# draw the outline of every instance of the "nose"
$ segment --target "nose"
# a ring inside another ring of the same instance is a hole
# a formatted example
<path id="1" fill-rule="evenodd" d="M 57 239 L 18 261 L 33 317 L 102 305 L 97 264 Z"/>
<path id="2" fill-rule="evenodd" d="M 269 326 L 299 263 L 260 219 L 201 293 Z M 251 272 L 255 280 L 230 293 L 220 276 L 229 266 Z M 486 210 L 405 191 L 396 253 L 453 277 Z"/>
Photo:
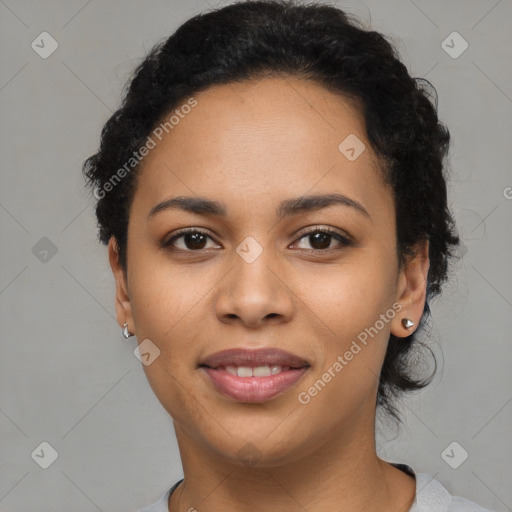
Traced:
<path id="1" fill-rule="evenodd" d="M 224 323 L 238 323 L 249 329 L 258 329 L 269 323 L 276 324 L 289 322 L 293 316 L 294 308 L 293 292 L 286 282 L 286 275 L 268 249 L 262 252 L 254 261 L 246 260 L 237 253 L 233 253 L 233 260 L 231 270 L 220 282 L 215 297 L 215 307 L 217 318 Z"/>

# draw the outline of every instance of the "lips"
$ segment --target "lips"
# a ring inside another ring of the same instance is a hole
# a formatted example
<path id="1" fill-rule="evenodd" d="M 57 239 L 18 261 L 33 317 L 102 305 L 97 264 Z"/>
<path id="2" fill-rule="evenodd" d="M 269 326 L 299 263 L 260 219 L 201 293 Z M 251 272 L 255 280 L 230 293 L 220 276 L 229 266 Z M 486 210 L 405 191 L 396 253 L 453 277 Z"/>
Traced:
<path id="1" fill-rule="evenodd" d="M 307 361 L 293 354 L 279 349 L 266 348 L 264 349 L 229 349 L 214 354 L 206 358 L 199 365 L 203 370 L 210 384 L 223 395 L 242 402 L 261 402 L 269 400 L 285 392 L 298 382 L 310 366 Z"/>
<path id="2" fill-rule="evenodd" d="M 266 365 L 276 365 L 294 368 L 301 368 L 305 366 L 309 366 L 308 362 L 293 354 L 280 349 L 269 348 L 263 349 L 230 349 L 218 352 L 206 358 L 200 365 L 212 368 L 231 366 L 240 367 L 240 366 L 255 367 Z"/>

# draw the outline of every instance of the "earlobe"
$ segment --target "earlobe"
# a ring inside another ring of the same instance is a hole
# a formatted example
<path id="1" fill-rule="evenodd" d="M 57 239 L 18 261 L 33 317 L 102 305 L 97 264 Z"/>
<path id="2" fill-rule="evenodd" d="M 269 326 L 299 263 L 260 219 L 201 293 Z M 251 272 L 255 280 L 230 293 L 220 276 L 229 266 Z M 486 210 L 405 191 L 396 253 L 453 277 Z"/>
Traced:
<path id="1" fill-rule="evenodd" d="M 419 325 L 423 313 L 426 297 L 429 263 L 429 243 L 427 239 L 416 244 L 414 254 L 404 265 L 400 272 L 397 290 L 397 301 L 402 307 L 399 314 L 394 318 L 391 324 L 391 333 L 397 337 L 406 337 L 414 332 L 415 326 Z"/>
<path id="2" fill-rule="evenodd" d="M 115 281 L 116 289 L 116 296 L 115 303 L 117 320 L 120 326 L 124 328 L 125 324 L 128 324 L 128 329 L 130 333 L 134 333 L 130 298 L 129 296 L 126 275 L 120 263 L 117 242 L 114 236 L 112 236 L 109 241 L 108 248 L 109 261 Z"/>

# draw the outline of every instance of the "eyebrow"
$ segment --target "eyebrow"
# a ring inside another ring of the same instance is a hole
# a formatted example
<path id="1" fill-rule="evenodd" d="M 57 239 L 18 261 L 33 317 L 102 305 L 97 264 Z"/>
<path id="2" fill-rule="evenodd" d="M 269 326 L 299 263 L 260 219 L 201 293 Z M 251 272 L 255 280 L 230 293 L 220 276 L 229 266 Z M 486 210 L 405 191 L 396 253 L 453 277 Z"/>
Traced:
<path id="1" fill-rule="evenodd" d="M 277 210 L 277 217 L 282 218 L 329 207 L 335 205 L 341 205 L 350 207 L 370 218 L 372 218 L 368 211 L 361 203 L 342 194 L 325 194 L 321 195 L 311 195 L 288 199 L 281 202 Z M 173 198 L 164 200 L 153 207 L 148 214 L 148 220 L 160 212 L 177 209 L 200 215 L 223 217 L 227 217 L 227 211 L 226 207 L 223 203 L 203 197 L 193 196 L 179 196 Z"/>

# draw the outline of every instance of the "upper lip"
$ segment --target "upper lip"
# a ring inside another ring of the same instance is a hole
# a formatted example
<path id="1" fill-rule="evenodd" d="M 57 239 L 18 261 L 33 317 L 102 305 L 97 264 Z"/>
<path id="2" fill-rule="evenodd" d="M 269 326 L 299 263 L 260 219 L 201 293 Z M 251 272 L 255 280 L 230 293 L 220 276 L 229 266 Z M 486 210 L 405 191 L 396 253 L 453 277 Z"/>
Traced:
<path id="1" fill-rule="evenodd" d="M 301 358 L 289 352 L 280 349 L 274 348 L 246 349 L 242 348 L 232 348 L 215 353 L 209 356 L 200 363 L 200 366 L 206 366 L 211 368 L 215 368 L 223 366 L 243 366 L 254 367 L 268 365 L 276 365 L 296 368 L 300 368 L 309 366 L 308 362 Z"/>

